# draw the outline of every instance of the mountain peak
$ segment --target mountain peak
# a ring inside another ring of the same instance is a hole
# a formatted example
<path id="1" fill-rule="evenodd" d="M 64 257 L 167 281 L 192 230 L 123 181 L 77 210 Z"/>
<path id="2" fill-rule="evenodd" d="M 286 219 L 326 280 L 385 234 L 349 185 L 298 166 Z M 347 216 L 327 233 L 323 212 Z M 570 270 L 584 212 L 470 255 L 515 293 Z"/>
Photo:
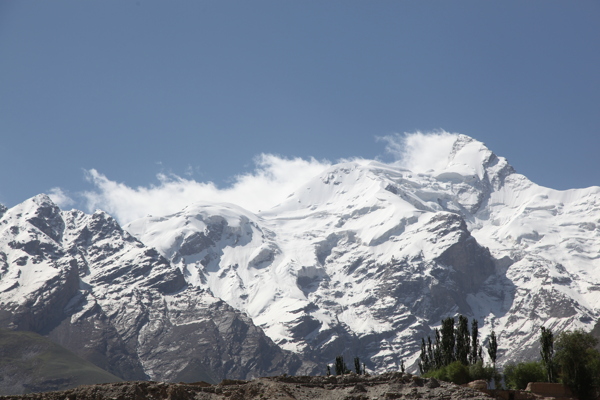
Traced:
<path id="1" fill-rule="evenodd" d="M 439 131 L 441 132 L 425 134 L 418 132 L 389 140 L 388 150 L 397 157 L 398 161 L 391 165 L 402 168 L 418 175 L 443 182 L 454 183 L 462 183 L 472 186 L 490 186 L 496 189 L 502 184 L 504 177 L 515 172 L 505 159 L 497 156 L 481 142 L 466 135 Z"/>

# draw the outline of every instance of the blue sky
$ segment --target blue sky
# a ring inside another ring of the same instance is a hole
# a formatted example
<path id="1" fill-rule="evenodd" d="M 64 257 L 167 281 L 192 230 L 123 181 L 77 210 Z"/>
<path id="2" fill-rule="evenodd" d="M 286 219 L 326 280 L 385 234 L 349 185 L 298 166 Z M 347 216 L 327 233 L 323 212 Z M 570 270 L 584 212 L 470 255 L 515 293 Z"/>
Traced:
<path id="1" fill-rule="evenodd" d="M 399 133 L 443 129 L 477 138 L 537 184 L 560 189 L 600 185 L 600 4 L 596 1 L 214 1 L 132 1 L 126 0 L 0 1 L 0 202 L 10 207 L 36 194 L 59 188 L 74 200 L 73 206 L 83 207 L 80 192 L 93 190 L 99 181 L 90 180 L 90 169 L 114 183 L 141 188 L 161 184 L 157 174 L 173 174 L 194 182 L 213 182 L 222 189 L 232 184 L 236 175 L 256 172 L 256 158 L 265 153 L 289 159 L 313 157 L 322 164 L 349 157 L 386 158 L 384 143 L 375 138 Z"/>

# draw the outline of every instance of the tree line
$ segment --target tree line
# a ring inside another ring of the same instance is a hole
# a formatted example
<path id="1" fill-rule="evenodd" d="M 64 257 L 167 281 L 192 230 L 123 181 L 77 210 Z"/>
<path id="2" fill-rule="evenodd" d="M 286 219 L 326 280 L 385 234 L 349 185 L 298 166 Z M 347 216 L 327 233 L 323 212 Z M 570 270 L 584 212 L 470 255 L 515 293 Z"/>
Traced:
<path id="1" fill-rule="evenodd" d="M 471 328 L 469 328 L 469 322 L 467 317 L 459 315 L 456 329 L 454 318 L 450 317 L 442 320 L 441 329 L 434 329 L 434 341 L 429 335 L 426 341 L 423 337 L 421 341 L 421 350 L 419 364 L 419 369 L 422 374 L 445 367 L 455 362 L 459 362 L 464 365 L 472 365 L 484 360 L 482 355 L 483 349 L 479 342 L 478 322 L 475 318 L 471 324 Z M 497 351 L 497 339 L 494 331 L 492 331 L 488 344 L 488 354 L 495 365 Z"/>
<path id="2" fill-rule="evenodd" d="M 541 326 L 540 339 L 540 360 L 517 363 L 510 363 L 504 366 L 503 376 L 496 371 L 498 339 L 493 329 L 488 339 L 487 351 L 491 364 L 484 365 L 483 350 L 478 337 L 478 321 L 474 319 L 469 330 L 468 319 L 460 314 L 455 327 L 455 319 L 451 317 L 442 320 L 441 329 L 434 329 L 434 340 L 429 337 L 421 339 L 421 352 L 418 364 L 421 375 L 461 384 L 477 379 L 494 380 L 497 388 L 502 387 L 502 377 L 506 386 L 511 389 L 525 389 L 529 382 L 559 382 L 567 385 L 580 400 L 594 399 L 594 391 L 600 387 L 600 353 L 597 348 L 598 340 L 588 333 L 580 329 L 560 333 L 556 339 L 550 329 Z"/>
<path id="3" fill-rule="evenodd" d="M 342 375 L 352 373 L 345 363 L 343 356 L 340 355 L 336 357 L 334 366 L 336 375 Z M 355 373 L 359 375 L 366 374 L 366 369 L 364 364 L 361 365 L 360 358 L 355 356 L 354 363 Z M 331 369 L 330 365 L 327 365 L 327 376 L 331 375 Z"/>
<path id="4" fill-rule="evenodd" d="M 504 385 L 510 389 L 525 389 L 529 382 L 559 382 L 567 385 L 580 400 L 594 399 L 594 392 L 600 388 L 600 351 L 598 351 L 598 340 L 591 334 L 579 329 L 560 333 L 556 338 L 551 330 L 542 326 L 540 330 L 540 360 L 506 364 L 502 375 L 497 372 L 496 365 L 498 346 L 498 338 L 493 329 L 487 341 L 487 354 L 491 363 L 484 364 L 483 349 L 479 339 L 478 321 L 473 319 L 470 325 L 467 317 L 459 315 L 457 321 L 451 317 L 443 319 L 440 329 L 435 328 L 433 339 L 429 336 L 421 339 L 421 349 L 418 365 L 421 375 L 459 384 L 464 384 L 474 380 L 483 379 L 489 382 L 493 380 L 497 389 Z M 344 362 L 343 356 L 337 356 L 334 365 L 336 375 L 343 375 L 351 372 Z M 361 364 L 360 358 L 354 357 L 354 369 L 356 374 L 366 374 L 365 364 Z M 327 375 L 332 375 L 331 367 L 327 364 Z M 404 372 L 404 362 L 401 361 L 401 371 Z"/>
<path id="5" fill-rule="evenodd" d="M 343 356 L 340 355 L 336 357 L 334 366 L 335 370 L 335 375 L 341 375 L 348 374 L 352 372 L 345 363 Z M 367 375 L 365 363 L 361 363 L 359 357 L 354 357 L 354 372 L 359 375 Z M 404 360 L 401 360 L 400 368 L 403 373 L 405 372 Z M 327 365 L 327 376 L 330 376 L 332 371 L 330 365 Z"/>
<path id="6" fill-rule="evenodd" d="M 459 314 L 457 322 L 453 317 L 443 318 L 440 329 L 434 329 L 434 338 L 429 337 L 421 339 L 421 351 L 418 365 L 421 375 L 459 384 L 463 384 L 473 380 L 482 379 L 489 381 L 493 379 L 498 387 L 502 378 L 496 371 L 495 365 L 497 356 L 498 342 L 497 337 L 493 329 L 488 339 L 487 352 L 493 365 L 484 366 L 483 347 L 480 343 L 479 336 L 478 321 L 474 318 L 469 326 L 469 319 Z"/>

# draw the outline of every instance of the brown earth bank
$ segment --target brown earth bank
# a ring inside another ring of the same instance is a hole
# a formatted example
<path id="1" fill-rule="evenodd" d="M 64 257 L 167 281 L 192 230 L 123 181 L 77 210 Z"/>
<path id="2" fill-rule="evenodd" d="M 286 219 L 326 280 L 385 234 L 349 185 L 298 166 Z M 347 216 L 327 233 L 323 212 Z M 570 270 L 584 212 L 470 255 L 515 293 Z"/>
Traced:
<path id="1" fill-rule="evenodd" d="M 449 400 L 468 399 L 475 400 L 492 399 L 493 397 L 474 389 L 440 381 L 433 378 L 427 379 L 408 374 L 395 372 L 374 376 L 363 376 L 352 374 L 340 376 L 284 376 L 260 378 L 251 381 L 235 380 L 225 380 L 216 386 L 201 382 L 191 384 L 138 381 L 79 386 L 70 390 L 10 396 L 0 396 L 0 400 L 150 400 L 154 399 L 185 400 L 213 400 L 277 399 L 314 400 L 318 399 L 337 400 L 410 399 L 440 399 Z"/>

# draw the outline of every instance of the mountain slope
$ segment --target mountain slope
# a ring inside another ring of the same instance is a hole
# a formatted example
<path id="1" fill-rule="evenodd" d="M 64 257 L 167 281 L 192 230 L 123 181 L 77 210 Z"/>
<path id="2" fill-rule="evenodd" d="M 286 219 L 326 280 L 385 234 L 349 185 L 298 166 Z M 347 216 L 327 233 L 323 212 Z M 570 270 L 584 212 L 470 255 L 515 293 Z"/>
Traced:
<path id="1" fill-rule="evenodd" d="M 283 352 L 256 327 L 251 320 L 201 288 L 188 286 L 180 270 L 174 267 L 154 249 L 146 246 L 120 228 L 114 219 L 101 211 L 88 215 L 78 211 L 62 212 L 47 196 L 39 195 L 7 211 L 0 220 L 0 326 L 41 333 L 107 371 L 124 379 L 180 380 L 201 378 L 205 380 L 217 381 L 225 377 L 244 378 L 296 370 L 301 364 L 296 356 Z"/>
<path id="2" fill-rule="evenodd" d="M 86 361 L 44 337 L 31 332 L 0 329 L 0 394 L 8 395 L 55 390 L 63 390 L 76 387 L 81 385 L 118 382 L 122 380 Z"/>

